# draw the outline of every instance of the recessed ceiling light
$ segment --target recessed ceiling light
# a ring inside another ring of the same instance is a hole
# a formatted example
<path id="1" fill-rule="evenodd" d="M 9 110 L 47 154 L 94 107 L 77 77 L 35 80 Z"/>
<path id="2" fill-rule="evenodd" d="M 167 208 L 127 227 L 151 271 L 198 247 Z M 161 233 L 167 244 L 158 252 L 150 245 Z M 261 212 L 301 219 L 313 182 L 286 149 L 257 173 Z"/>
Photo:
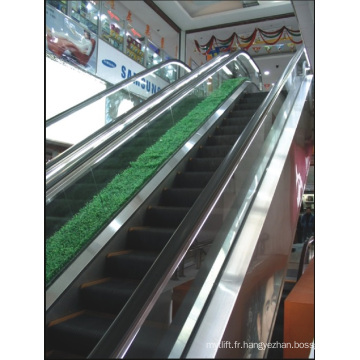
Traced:
<path id="1" fill-rule="evenodd" d="M 264 71 L 264 75 L 269 75 L 271 73 L 268 71 Z"/>

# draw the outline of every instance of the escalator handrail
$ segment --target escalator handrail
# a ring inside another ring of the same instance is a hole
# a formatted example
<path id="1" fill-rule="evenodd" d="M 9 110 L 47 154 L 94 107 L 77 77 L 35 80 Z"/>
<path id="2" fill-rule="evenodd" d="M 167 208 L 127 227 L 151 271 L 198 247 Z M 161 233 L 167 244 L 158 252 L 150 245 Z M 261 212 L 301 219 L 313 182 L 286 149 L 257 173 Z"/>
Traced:
<path id="1" fill-rule="evenodd" d="M 92 164 L 96 162 L 98 158 L 103 156 L 102 149 L 108 149 L 110 144 L 116 139 L 121 138 L 131 138 L 133 132 L 144 124 L 149 121 L 149 117 L 155 117 L 157 112 L 163 105 L 163 101 L 171 101 L 181 93 L 183 89 L 191 88 L 194 82 L 201 78 L 202 73 L 208 74 L 212 67 L 205 63 L 205 65 L 185 75 L 180 79 L 153 95 L 149 100 L 142 103 L 135 107 L 119 118 L 103 127 L 91 135 L 74 146 L 68 149 L 46 165 L 46 179 L 47 201 L 57 195 L 55 194 L 63 188 L 57 184 L 65 178 L 69 178 L 71 182 L 79 176 L 74 174 L 82 165 L 82 169 L 91 166 L 90 161 L 92 159 Z M 228 53 L 213 59 L 212 63 L 218 63 L 223 58 L 227 57 Z M 122 124 L 132 122 L 129 126 L 122 130 L 117 130 Z M 55 191 L 52 188 L 57 187 Z"/>
<path id="2" fill-rule="evenodd" d="M 169 59 L 149 69 L 146 69 L 129 78 L 114 85 L 109 88 L 102 91 L 75 105 L 64 111 L 54 116 L 46 121 L 46 128 L 54 124 L 68 116 L 80 110 L 85 107 L 90 105 L 104 97 L 109 95 L 126 87 L 136 81 L 155 72 L 168 65 L 173 63 L 183 67 L 187 71 L 191 72 L 192 71 L 190 67 L 181 61 L 176 59 Z"/>
<path id="3" fill-rule="evenodd" d="M 240 136 L 231 150 L 220 165 L 183 220 L 145 276 L 131 297 L 102 338 L 87 358 L 120 357 L 124 356 L 144 321 L 172 275 L 184 257 L 192 242 L 202 227 L 202 223 L 206 220 L 215 204 L 224 186 L 229 180 L 237 163 L 240 154 L 243 153 L 260 126 L 285 84 L 304 51 L 304 46 L 293 56 L 276 85 L 272 88 L 262 104 L 252 117 L 249 124 Z"/>
<path id="4" fill-rule="evenodd" d="M 57 184 L 67 178 L 74 179 L 79 177 L 74 175 L 78 167 L 81 172 L 85 168 L 93 164 L 106 153 L 110 152 L 109 147 L 117 147 L 117 145 L 112 145 L 115 139 L 119 139 L 122 135 L 127 138 L 132 137 L 132 130 L 136 131 L 141 125 L 148 122 L 164 109 L 164 102 L 169 106 L 173 102 L 181 98 L 182 94 L 189 92 L 201 81 L 205 80 L 234 59 L 241 55 L 251 58 L 245 51 L 240 50 L 230 55 L 226 54 L 221 55 L 213 59 L 213 62 L 208 63 L 186 75 L 164 89 L 165 93 L 159 92 L 149 99 L 150 103 L 145 102 L 139 106 L 136 110 L 132 109 L 121 120 L 121 124 L 135 117 L 137 119 L 123 131 L 121 135 L 113 130 L 117 126 L 117 122 L 113 122 L 111 128 L 107 128 L 98 137 L 89 139 L 86 143 L 84 140 L 84 148 L 77 149 L 81 156 L 70 150 L 68 154 L 65 158 L 65 153 L 60 161 L 46 169 L 46 188 L 50 195 L 47 195 L 47 201 L 54 197 L 62 187 Z M 254 65 L 259 75 L 259 79 L 261 79 L 261 71 L 254 61 Z M 56 184 L 57 188 L 55 192 L 49 191 Z M 141 113 L 142 109 L 148 108 L 152 108 L 147 112 L 145 110 Z M 105 140 L 99 141 L 101 135 Z M 106 138 L 107 134 L 113 134 L 108 138 Z M 164 98 L 163 102 L 158 100 Z M 97 141 L 97 146 L 93 145 Z M 86 146 L 88 150 L 83 150 Z M 156 105 L 151 106 L 152 102 Z"/>
<path id="5" fill-rule="evenodd" d="M 309 237 L 311 238 L 305 240 L 302 250 L 300 258 L 298 272 L 297 277 L 297 281 L 299 280 L 302 275 L 304 271 L 305 259 L 306 254 L 308 251 L 309 246 L 315 242 L 315 240 L 314 236 Z"/>

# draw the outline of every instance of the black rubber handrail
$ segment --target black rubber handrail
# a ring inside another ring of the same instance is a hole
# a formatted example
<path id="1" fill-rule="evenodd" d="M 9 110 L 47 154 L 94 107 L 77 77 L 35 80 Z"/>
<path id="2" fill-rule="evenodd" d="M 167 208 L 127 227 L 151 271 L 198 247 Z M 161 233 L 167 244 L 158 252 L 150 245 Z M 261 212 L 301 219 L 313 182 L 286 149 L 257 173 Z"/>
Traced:
<path id="1" fill-rule="evenodd" d="M 266 116 L 269 110 L 276 100 L 288 79 L 304 52 L 303 46 L 292 58 L 276 85 L 271 89 L 263 104 L 255 113 L 251 119 L 249 124 L 218 168 L 215 173 L 166 245 L 137 288 L 110 327 L 88 357 L 92 359 L 99 358 L 120 358 L 124 356 L 144 321 L 169 280 L 190 247 L 194 239 L 200 230 L 204 221 L 209 215 L 217 200 L 218 196 L 225 184 L 233 174 L 233 170 L 237 165 L 240 154 L 244 152 Z"/>

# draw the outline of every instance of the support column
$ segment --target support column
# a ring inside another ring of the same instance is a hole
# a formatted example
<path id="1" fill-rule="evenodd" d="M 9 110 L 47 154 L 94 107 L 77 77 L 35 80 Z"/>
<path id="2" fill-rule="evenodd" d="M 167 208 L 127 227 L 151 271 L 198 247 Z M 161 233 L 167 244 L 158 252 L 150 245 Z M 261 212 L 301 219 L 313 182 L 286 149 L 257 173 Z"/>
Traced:
<path id="1" fill-rule="evenodd" d="M 180 43 L 179 56 L 179 60 L 184 61 L 182 62 L 187 63 L 186 60 L 186 36 L 185 31 L 182 30 L 180 34 Z"/>

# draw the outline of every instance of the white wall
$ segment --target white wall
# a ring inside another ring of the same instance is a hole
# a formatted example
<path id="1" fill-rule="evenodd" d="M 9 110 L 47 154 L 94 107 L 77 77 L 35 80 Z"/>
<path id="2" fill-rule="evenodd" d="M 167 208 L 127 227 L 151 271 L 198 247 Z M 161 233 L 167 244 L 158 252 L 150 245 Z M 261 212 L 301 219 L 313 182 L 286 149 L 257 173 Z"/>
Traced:
<path id="1" fill-rule="evenodd" d="M 46 120 L 98 93 L 106 88 L 105 84 L 94 77 L 70 66 L 62 64 L 46 57 Z M 76 143 L 105 124 L 105 107 L 103 103 L 99 107 L 91 109 L 86 113 L 81 112 L 81 118 L 69 117 L 69 119 L 61 121 L 53 125 L 46 130 L 46 138 L 52 140 L 72 144 Z"/>
<path id="2" fill-rule="evenodd" d="M 88 98 L 105 89 L 106 88 L 105 84 L 94 77 L 77 69 L 74 67 L 60 63 L 46 57 L 46 120 Z"/>

